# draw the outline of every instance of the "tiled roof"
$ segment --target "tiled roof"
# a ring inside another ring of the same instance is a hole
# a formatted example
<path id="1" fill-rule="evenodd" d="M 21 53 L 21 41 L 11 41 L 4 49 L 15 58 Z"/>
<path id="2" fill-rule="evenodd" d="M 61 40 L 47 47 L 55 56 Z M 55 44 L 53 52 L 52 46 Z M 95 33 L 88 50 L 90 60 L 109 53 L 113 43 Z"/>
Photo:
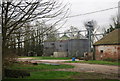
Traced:
<path id="1" fill-rule="evenodd" d="M 110 45 L 108 44 L 112 45 L 116 44 L 120 44 L 120 28 L 118 29 L 116 29 L 108 34 L 108 35 L 105 36 L 100 40 L 93 44 L 96 45 Z"/>

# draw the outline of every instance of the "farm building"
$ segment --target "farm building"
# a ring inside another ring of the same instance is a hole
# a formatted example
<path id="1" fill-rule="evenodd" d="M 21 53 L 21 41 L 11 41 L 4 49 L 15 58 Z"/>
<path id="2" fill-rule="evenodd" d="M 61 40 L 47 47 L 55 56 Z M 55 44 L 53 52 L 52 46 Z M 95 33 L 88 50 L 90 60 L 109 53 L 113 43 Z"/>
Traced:
<path id="1" fill-rule="evenodd" d="M 44 44 L 44 56 L 49 56 L 54 54 L 57 53 L 61 54 L 60 58 L 61 57 L 66 57 L 79 56 L 83 56 L 84 54 L 84 52 L 88 52 L 88 39 L 84 38 L 81 39 L 76 37 L 77 38 L 72 38 L 72 39 L 67 36 L 68 35 L 63 35 L 59 40 L 55 41 L 45 41 Z"/>
<path id="2" fill-rule="evenodd" d="M 94 44 L 95 54 L 95 59 L 98 60 L 113 59 L 115 60 L 120 59 L 119 54 L 120 56 L 120 36 L 119 38 L 120 32 L 120 28 L 118 29 L 117 29 L 111 32 L 107 35 L 102 38 L 102 39 L 98 41 Z"/>

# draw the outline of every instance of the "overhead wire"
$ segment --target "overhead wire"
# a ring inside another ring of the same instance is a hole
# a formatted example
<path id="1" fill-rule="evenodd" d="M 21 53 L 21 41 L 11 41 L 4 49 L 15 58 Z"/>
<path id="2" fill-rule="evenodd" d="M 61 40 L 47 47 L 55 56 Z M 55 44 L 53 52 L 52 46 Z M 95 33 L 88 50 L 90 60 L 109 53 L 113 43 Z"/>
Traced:
<path id="1" fill-rule="evenodd" d="M 89 14 L 98 13 L 98 12 L 108 11 L 109 10 L 115 9 L 119 7 L 112 7 L 112 8 L 102 9 L 103 10 L 93 11 L 93 12 L 84 13 L 84 14 L 72 15 L 72 16 L 69 16 L 65 18 L 77 17 L 77 16 L 84 16 L 84 15 L 89 15 Z M 120 7 L 120 6 L 119 6 Z"/>

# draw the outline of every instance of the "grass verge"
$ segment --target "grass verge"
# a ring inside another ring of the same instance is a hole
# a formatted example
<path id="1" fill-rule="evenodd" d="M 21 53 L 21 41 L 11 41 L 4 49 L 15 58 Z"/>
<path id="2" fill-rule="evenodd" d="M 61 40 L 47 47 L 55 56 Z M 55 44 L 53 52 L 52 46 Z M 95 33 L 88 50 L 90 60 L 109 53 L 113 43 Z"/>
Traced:
<path id="1" fill-rule="evenodd" d="M 58 71 L 39 71 L 37 72 L 31 72 L 31 76 L 29 77 L 24 78 L 27 79 L 70 79 L 71 77 L 71 76 L 79 74 L 79 72 L 72 72 Z"/>
<path id="2" fill-rule="evenodd" d="M 109 65 L 118 65 L 116 66 L 120 65 L 120 63 L 119 62 L 115 62 L 105 61 L 91 60 L 87 61 L 65 61 L 65 63 L 83 63 L 96 64 Z"/>
<path id="3" fill-rule="evenodd" d="M 14 64 L 14 65 L 9 68 L 12 69 L 16 69 L 29 70 L 46 70 L 57 69 L 70 68 L 74 68 L 74 66 L 62 64 L 60 65 L 52 65 L 40 64 L 36 65 L 28 64 L 24 64 L 18 65 L 20 64 Z"/>
<path id="4" fill-rule="evenodd" d="M 71 76 L 79 74 L 79 72 L 72 72 L 58 71 L 51 71 L 49 70 L 56 69 L 70 68 L 74 68 L 74 66 L 62 64 L 60 65 L 51 65 L 41 64 L 37 65 L 27 64 L 15 64 L 9 68 L 12 69 L 20 69 L 29 71 L 31 76 L 30 77 L 18 78 L 6 78 L 6 80 L 9 79 L 70 79 L 71 77 Z"/>

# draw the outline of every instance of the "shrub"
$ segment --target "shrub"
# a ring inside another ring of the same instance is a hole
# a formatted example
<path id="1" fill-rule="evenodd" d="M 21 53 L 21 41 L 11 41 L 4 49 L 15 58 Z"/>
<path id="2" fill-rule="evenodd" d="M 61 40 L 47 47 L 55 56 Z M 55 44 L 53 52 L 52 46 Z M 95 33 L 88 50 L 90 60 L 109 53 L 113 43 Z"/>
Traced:
<path id="1" fill-rule="evenodd" d="M 23 78 L 27 76 L 31 76 L 29 75 L 31 74 L 26 71 L 18 70 L 5 69 L 4 69 L 5 77 L 15 78 L 19 78 L 22 77 Z"/>

